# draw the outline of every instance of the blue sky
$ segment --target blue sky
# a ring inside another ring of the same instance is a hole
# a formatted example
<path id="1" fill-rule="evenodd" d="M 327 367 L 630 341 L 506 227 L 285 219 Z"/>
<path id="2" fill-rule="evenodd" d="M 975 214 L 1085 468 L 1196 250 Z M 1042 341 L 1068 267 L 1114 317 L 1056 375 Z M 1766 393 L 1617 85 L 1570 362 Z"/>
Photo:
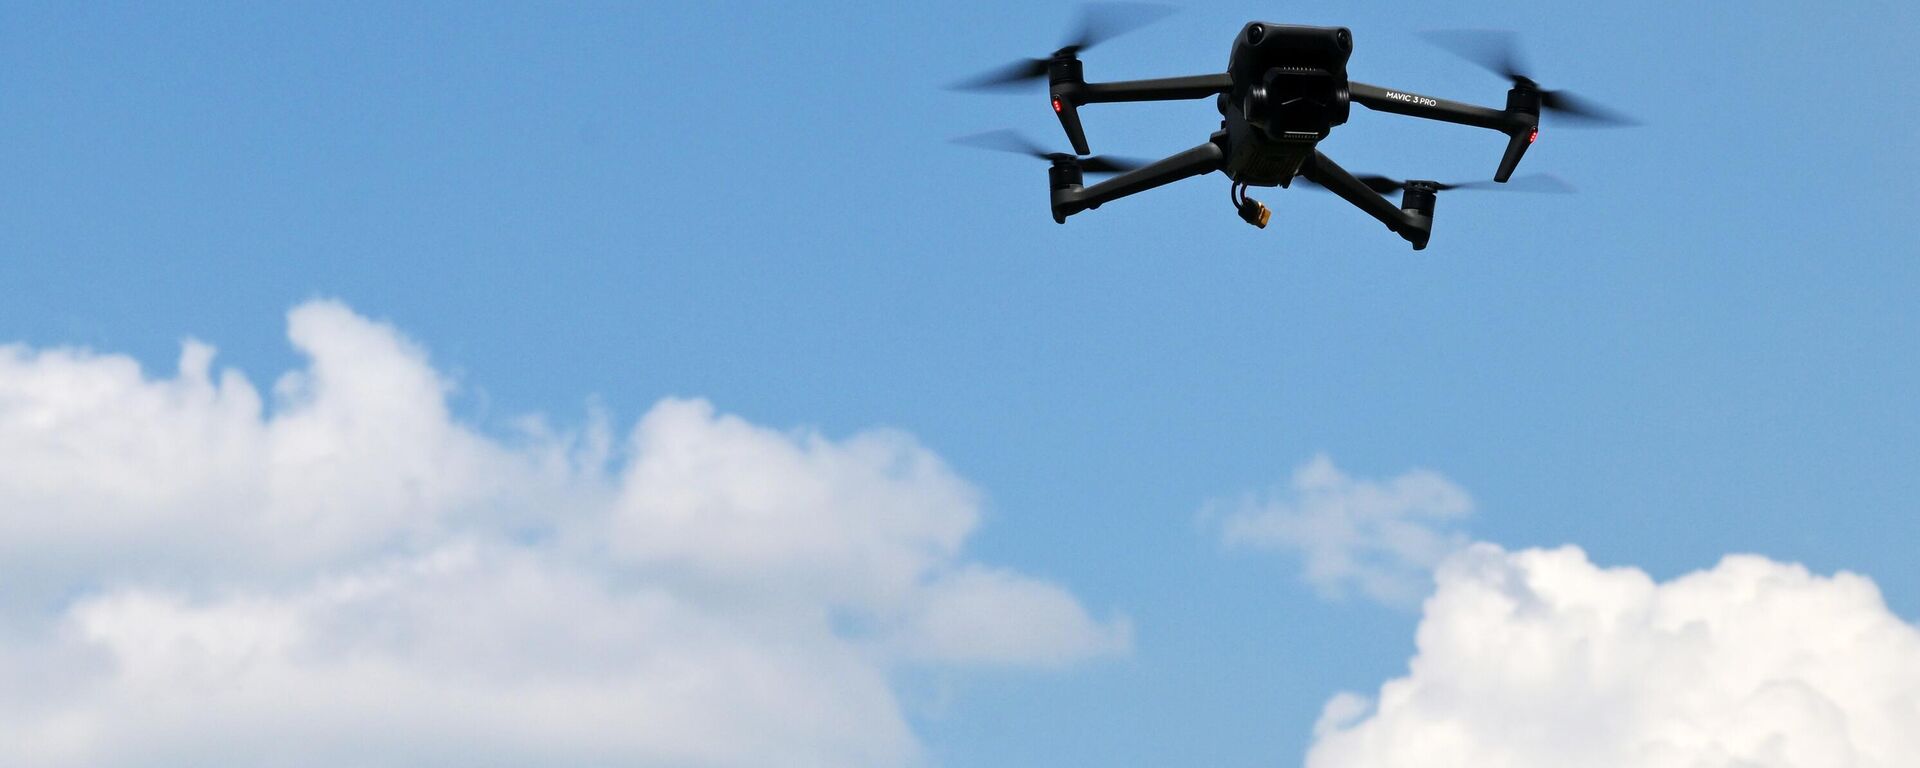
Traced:
<path id="1" fill-rule="evenodd" d="M 1052 223 L 1041 164 L 947 145 L 946 138 L 1006 126 L 1064 148 L 1043 97 L 951 93 L 942 84 L 1058 45 L 1072 8 L 1024 4 L 672 4 L 98 7 L 16 2 L 0 10 L 0 338 L 126 353 L 167 372 L 185 335 L 206 339 L 260 384 L 299 362 L 284 340 L 284 312 L 309 297 L 332 297 L 405 330 L 460 384 L 455 411 L 491 431 L 530 411 L 582 424 L 592 401 L 625 423 L 665 396 L 700 396 L 755 423 L 845 435 L 877 424 L 908 431 L 988 496 L 973 555 L 1065 584 L 1096 613 L 1131 617 L 1132 652 L 1050 672 L 926 672 L 900 682 L 915 729 L 942 765 L 1292 765 L 1327 697 L 1403 673 L 1418 615 L 1357 600 L 1327 601 L 1300 578 L 1297 558 L 1225 548 L 1200 512 L 1213 500 L 1267 491 L 1321 452 L 1362 478 L 1433 468 L 1473 495 L 1472 537 L 1512 548 L 1579 544 L 1600 564 L 1634 565 L 1666 579 L 1739 551 L 1874 577 L 1898 616 L 1920 618 L 1920 399 L 1920 268 L 1907 223 L 1920 203 L 1920 79 L 1909 47 L 1920 13 L 1912 3 L 1706 5 L 1475 3 L 1413 8 L 1376 4 L 1203 3 L 1086 54 L 1092 80 L 1216 72 L 1245 20 L 1347 25 L 1355 32 L 1354 79 L 1495 105 L 1504 84 L 1419 40 L 1420 29 L 1500 27 L 1521 32 L 1539 78 L 1640 117 L 1644 127 L 1603 132 L 1546 125 L 1521 170 L 1559 174 L 1577 196 L 1442 194 L 1431 248 L 1419 253 L 1334 197 L 1294 189 L 1253 193 L 1276 210 L 1266 231 L 1239 224 L 1215 174 Z M 1353 171 L 1460 180 L 1490 177 L 1502 147 L 1498 135 L 1357 109 L 1321 149 Z M 1155 158 L 1201 142 L 1218 119 L 1209 102 L 1091 106 L 1082 111 L 1095 151 Z"/>

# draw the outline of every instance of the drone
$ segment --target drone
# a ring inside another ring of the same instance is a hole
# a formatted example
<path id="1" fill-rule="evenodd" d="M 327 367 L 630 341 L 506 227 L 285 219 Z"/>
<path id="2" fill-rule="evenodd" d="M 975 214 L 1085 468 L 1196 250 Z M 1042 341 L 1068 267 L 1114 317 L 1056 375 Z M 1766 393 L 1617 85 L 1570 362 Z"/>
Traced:
<path id="1" fill-rule="evenodd" d="M 1526 176 L 1507 186 L 1527 149 L 1538 140 L 1542 111 L 1601 125 L 1627 125 L 1632 121 L 1562 91 L 1544 89 L 1524 74 L 1510 33 L 1471 31 L 1429 33 L 1428 39 L 1501 75 L 1512 83 L 1504 109 L 1493 109 L 1349 80 L 1346 67 L 1354 44 L 1349 28 L 1249 22 L 1235 38 L 1225 74 L 1087 83 L 1079 54 L 1093 45 L 1166 15 L 1158 6 L 1114 3 L 1082 6 L 1080 31 L 1047 58 L 1024 60 L 954 86 L 966 90 L 998 90 L 1046 79 L 1049 102 L 1075 153 L 1048 152 L 1011 131 L 995 131 L 954 139 L 958 143 L 1031 155 L 1050 161 L 1051 213 L 1056 222 L 1113 201 L 1188 178 L 1221 171 L 1231 180 L 1230 198 L 1241 218 L 1256 227 L 1266 227 L 1272 211 L 1244 193 L 1251 186 L 1290 188 L 1296 178 L 1334 193 L 1373 217 L 1421 251 L 1429 242 L 1437 194 L 1450 189 L 1501 188 L 1563 193 L 1572 189 L 1552 176 Z M 1446 183 L 1351 174 L 1316 148 L 1334 128 L 1347 122 L 1354 102 L 1373 110 L 1494 130 L 1506 136 L 1506 148 L 1491 182 Z M 1216 98 L 1222 126 L 1202 144 L 1152 163 L 1092 155 L 1078 109 L 1096 103 L 1193 100 Z M 1119 174 L 1089 186 L 1083 181 L 1086 173 Z M 1403 193 L 1397 205 L 1385 196 L 1396 191 Z"/>

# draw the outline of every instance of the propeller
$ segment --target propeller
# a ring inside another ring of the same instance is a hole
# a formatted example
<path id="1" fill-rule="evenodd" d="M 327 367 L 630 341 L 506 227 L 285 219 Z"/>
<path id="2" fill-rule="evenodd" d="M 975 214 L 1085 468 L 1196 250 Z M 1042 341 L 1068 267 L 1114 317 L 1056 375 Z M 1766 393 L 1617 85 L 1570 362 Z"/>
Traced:
<path id="1" fill-rule="evenodd" d="M 1555 194 L 1567 194 L 1576 191 L 1571 185 L 1558 177 L 1550 174 L 1534 174 L 1515 178 L 1503 184 L 1487 180 L 1453 183 L 1425 182 L 1433 185 L 1436 190 L 1486 190 L 1528 192 Z M 1354 176 L 1370 189 L 1382 195 L 1405 189 L 1409 182 L 1378 175 L 1363 174 Z M 1318 185 L 1302 175 L 1301 180 Z"/>
<path id="2" fill-rule="evenodd" d="M 1021 154 L 1052 161 L 1075 160 L 1082 171 L 1092 173 L 1118 173 L 1134 170 L 1148 164 L 1144 161 L 1129 158 L 1101 155 L 1082 157 L 1060 152 L 1049 152 L 1016 131 L 1001 129 L 950 139 L 952 143 L 977 148 Z"/>
<path id="3" fill-rule="evenodd" d="M 1535 80 L 1522 72 L 1528 69 L 1520 53 L 1517 37 L 1513 32 L 1493 30 L 1445 30 L 1422 33 L 1422 37 L 1433 44 L 1499 75 L 1512 82 L 1515 87 L 1531 89 L 1539 93 L 1541 108 L 1577 122 L 1598 126 L 1629 126 L 1639 124 L 1634 119 L 1562 90 L 1541 89 Z"/>
<path id="4" fill-rule="evenodd" d="M 1103 2 L 1081 4 L 1075 31 L 1062 46 L 1047 58 L 1024 59 L 949 86 L 956 90 L 990 91 L 1018 89 L 1045 77 L 1052 62 L 1058 58 L 1071 58 L 1099 43 L 1159 20 L 1173 12 L 1170 7 L 1155 4 L 1134 2 Z"/>

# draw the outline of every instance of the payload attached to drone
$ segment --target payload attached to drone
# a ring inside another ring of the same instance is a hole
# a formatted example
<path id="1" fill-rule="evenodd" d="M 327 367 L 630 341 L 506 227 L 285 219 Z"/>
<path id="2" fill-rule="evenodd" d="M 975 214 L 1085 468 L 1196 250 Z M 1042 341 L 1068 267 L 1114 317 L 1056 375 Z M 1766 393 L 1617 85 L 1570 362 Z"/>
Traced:
<path id="1" fill-rule="evenodd" d="M 1056 222 L 1111 201 L 1187 178 L 1222 171 L 1232 182 L 1229 195 L 1242 219 L 1264 229 L 1271 214 L 1265 205 L 1244 195 L 1249 186 L 1288 188 L 1296 177 L 1331 191 L 1385 224 L 1419 250 L 1428 244 L 1437 194 L 1444 190 L 1507 184 L 1527 149 L 1537 140 L 1542 110 L 1597 124 L 1630 124 L 1627 120 L 1561 91 L 1545 90 L 1521 73 L 1510 34 L 1494 32 L 1433 33 L 1430 39 L 1510 79 L 1505 109 L 1493 109 L 1352 81 L 1346 72 L 1354 41 L 1348 28 L 1247 23 L 1235 39 L 1225 74 L 1099 83 L 1084 80 L 1080 51 L 1162 14 L 1148 6 L 1112 4 L 1084 7 L 1079 34 L 1047 58 L 1026 60 L 957 86 L 969 90 L 1000 89 L 1046 79 L 1048 99 L 1076 154 L 1049 153 L 1007 130 L 955 139 L 961 143 L 1034 155 L 1050 161 L 1051 209 Z M 1377 111 L 1486 128 L 1505 134 L 1506 146 L 1492 182 L 1443 183 L 1351 174 L 1317 150 L 1317 144 L 1348 119 L 1353 102 Z M 1205 143 L 1150 164 L 1091 154 L 1078 109 L 1093 103 L 1186 100 L 1215 97 L 1223 122 Z M 1510 188 L 1568 192 L 1567 186 L 1550 176 L 1533 176 Z M 1117 176 L 1086 186 L 1083 173 L 1118 172 Z M 1383 195 L 1400 190 L 1398 205 Z"/>

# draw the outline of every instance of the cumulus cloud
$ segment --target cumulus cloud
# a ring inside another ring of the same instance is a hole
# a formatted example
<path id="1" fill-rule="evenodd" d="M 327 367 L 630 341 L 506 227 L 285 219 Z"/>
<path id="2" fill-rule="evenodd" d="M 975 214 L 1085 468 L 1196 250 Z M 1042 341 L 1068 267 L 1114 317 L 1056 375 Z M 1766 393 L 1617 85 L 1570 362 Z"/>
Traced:
<path id="1" fill-rule="evenodd" d="M 1920 630 L 1890 613 L 1873 581 L 1847 572 L 1828 577 L 1756 556 L 1729 556 L 1715 567 L 1660 584 L 1636 568 L 1596 568 L 1578 548 L 1508 552 L 1488 544 L 1478 544 L 1444 561 L 1418 631 L 1418 650 L 1405 677 L 1387 682 L 1372 698 L 1345 692 L 1328 702 L 1306 762 L 1307 768 L 1384 768 L 1416 765 L 1437 768 L 1518 768 L 1525 766 L 1676 768 L 1895 768 L 1920 762 Z"/>
<path id="2" fill-rule="evenodd" d="M 0 764 L 41 766 L 546 764 L 864 766 L 915 763 L 919 749 L 891 686 L 903 665 L 1056 665 L 1126 650 L 1130 632 L 1124 618 L 1095 619 L 1064 587 L 967 559 L 964 544 L 979 522 L 980 494 L 907 434 L 877 429 L 842 439 L 755 426 L 698 400 L 663 400 L 620 442 L 602 422 L 566 435 L 530 422 L 522 434 L 498 438 L 461 423 L 448 412 L 449 385 L 415 344 L 334 302 L 308 302 L 289 313 L 289 337 L 308 363 L 263 394 L 237 371 L 213 371 L 213 348 L 189 341 L 173 378 L 149 379 L 132 359 L 69 349 L 0 348 L 0 691 Z"/>
<path id="3" fill-rule="evenodd" d="M 1413 606 L 1430 589 L 1430 571 L 1451 553 L 1466 545 L 1469 540 L 1454 527 L 1473 510 L 1468 494 L 1439 473 L 1417 469 L 1383 482 L 1348 477 L 1324 454 L 1295 469 L 1289 486 L 1265 494 L 1210 505 L 1210 514 L 1221 517 L 1221 538 L 1228 546 L 1298 553 L 1304 558 L 1305 577 L 1328 597 L 1341 597 L 1353 589 L 1370 598 L 1394 605 Z"/>
<path id="4" fill-rule="evenodd" d="M 1288 488 L 1212 507 L 1222 518 L 1221 536 L 1230 545 L 1300 553 L 1309 580 L 1330 595 L 1353 589 L 1392 603 L 1425 598 L 1409 671 L 1371 694 L 1340 692 L 1326 702 L 1314 727 L 1306 768 L 1528 768 L 1545 765 L 1575 768 L 1892 768 L 1920 764 L 1920 631 L 1890 612 L 1872 580 L 1856 574 L 1814 575 L 1804 567 L 1750 555 L 1729 556 L 1715 567 L 1661 583 L 1636 568 L 1598 568 L 1576 547 L 1509 552 L 1493 544 L 1471 543 L 1457 528 L 1473 506 L 1467 494 L 1440 474 L 1417 470 L 1383 482 L 1351 479 L 1323 455 L 1298 468 Z"/>

